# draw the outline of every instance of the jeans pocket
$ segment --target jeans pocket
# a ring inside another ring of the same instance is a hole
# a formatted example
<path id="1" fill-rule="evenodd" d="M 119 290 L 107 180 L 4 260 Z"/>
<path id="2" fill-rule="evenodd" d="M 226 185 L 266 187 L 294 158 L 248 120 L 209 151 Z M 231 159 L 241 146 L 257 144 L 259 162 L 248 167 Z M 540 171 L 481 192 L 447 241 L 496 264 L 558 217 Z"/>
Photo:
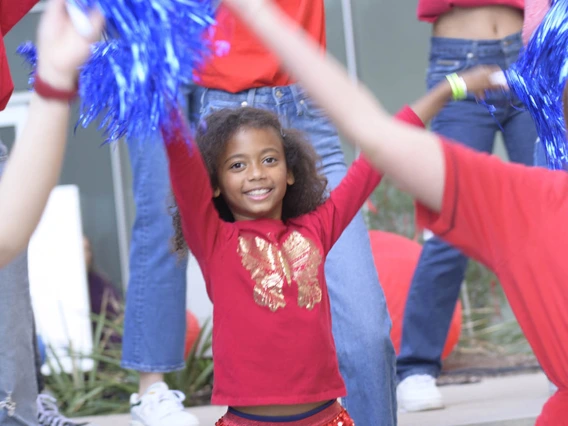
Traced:
<path id="1" fill-rule="evenodd" d="M 214 100 L 210 101 L 205 101 L 201 106 L 200 113 L 202 118 L 206 117 L 211 114 L 220 110 L 225 109 L 235 109 L 242 106 L 239 103 L 226 101 L 217 101 Z"/>
<path id="2" fill-rule="evenodd" d="M 308 117 L 313 118 L 327 118 L 327 116 L 323 109 L 316 105 L 315 102 L 308 97 L 304 97 L 300 101 L 301 112 Z"/>
<path id="3" fill-rule="evenodd" d="M 444 79 L 447 75 L 460 72 L 468 68 L 466 59 L 446 58 L 434 58 L 431 59 L 428 67 L 426 80 L 428 88 L 430 89 Z"/>

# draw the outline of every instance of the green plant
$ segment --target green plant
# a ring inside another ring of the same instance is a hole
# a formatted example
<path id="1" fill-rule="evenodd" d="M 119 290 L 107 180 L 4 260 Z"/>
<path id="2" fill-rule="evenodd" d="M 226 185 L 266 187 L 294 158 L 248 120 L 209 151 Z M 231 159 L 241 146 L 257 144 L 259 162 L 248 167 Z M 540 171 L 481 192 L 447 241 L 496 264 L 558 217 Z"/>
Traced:
<path id="1" fill-rule="evenodd" d="M 367 218 L 370 229 L 379 229 L 383 231 L 396 233 L 407 237 L 413 239 L 417 238 L 414 221 L 414 206 L 412 198 L 408 195 L 400 191 L 390 183 L 388 179 L 383 179 L 382 183 L 378 187 L 371 196 L 371 201 L 376 210 L 368 212 Z"/>
<path id="2" fill-rule="evenodd" d="M 52 373 L 45 378 L 47 390 L 57 399 L 60 409 L 66 416 L 77 417 L 128 412 L 130 394 L 138 392 L 138 373 L 124 369 L 120 366 L 123 329 L 124 310 L 122 305 L 116 305 L 114 310 L 120 313 L 114 318 L 108 318 L 106 314 L 107 298 L 104 299 L 102 315 L 93 315 L 94 329 L 93 353 L 86 355 L 78 354 L 70 344 L 64 356 L 71 358 L 72 370 L 70 374 L 64 372 L 62 360 L 54 354 L 47 362 Z M 210 387 L 212 372 L 212 361 L 202 357 L 211 345 L 211 334 L 209 328 L 204 326 L 183 370 L 178 374 L 184 379 L 174 383 L 185 386 L 181 389 L 187 392 L 186 404 L 191 404 L 195 400 L 192 396 Z M 92 371 L 82 372 L 78 366 L 84 358 L 93 361 Z M 209 403 L 202 398 L 201 403 Z M 49 352 L 54 353 L 51 347 Z"/>
<path id="3" fill-rule="evenodd" d="M 196 341 L 193 345 L 186 360 L 185 368 L 181 371 L 169 373 L 165 376 L 165 380 L 169 387 L 173 389 L 178 389 L 185 393 L 188 397 L 185 402 L 187 406 L 202 404 L 205 398 L 209 404 L 211 393 L 213 373 L 213 361 L 205 355 L 210 351 L 212 344 L 212 332 L 209 319 L 203 325 Z"/>
<path id="4" fill-rule="evenodd" d="M 67 349 L 65 355 L 71 359 L 72 365 L 72 370 L 70 374 L 64 372 L 62 360 L 51 350 L 52 356 L 46 361 L 52 373 L 46 377 L 46 386 L 57 400 L 63 413 L 68 416 L 87 416 L 91 415 L 120 413 L 128 410 L 130 394 L 137 391 L 137 376 L 134 372 L 120 368 L 120 345 L 113 341 L 113 336 L 122 337 L 123 309 L 115 319 L 106 318 L 106 307 L 108 302 L 104 301 L 102 315 L 93 315 L 94 327 L 93 352 L 87 356 L 76 353 L 71 344 Z M 83 359 L 90 359 L 93 363 L 92 370 L 84 373 L 78 367 Z"/>
<path id="5" fill-rule="evenodd" d="M 482 347 L 489 351 L 498 352 L 524 353 L 530 351 L 526 340 L 509 307 L 508 303 L 495 275 L 484 266 L 477 262 L 470 260 L 466 274 L 467 292 L 461 293 L 467 297 L 462 298 L 462 304 L 464 308 L 463 324 L 460 342 L 461 347 L 469 348 Z M 383 231 L 392 232 L 422 242 L 422 236 L 415 227 L 414 214 L 414 203 L 411 197 L 395 188 L 386 178 L 371 196 L 371 201 L 375 208 L 368 211 L 367 218 L 370 229 L 379 229 Z"/>

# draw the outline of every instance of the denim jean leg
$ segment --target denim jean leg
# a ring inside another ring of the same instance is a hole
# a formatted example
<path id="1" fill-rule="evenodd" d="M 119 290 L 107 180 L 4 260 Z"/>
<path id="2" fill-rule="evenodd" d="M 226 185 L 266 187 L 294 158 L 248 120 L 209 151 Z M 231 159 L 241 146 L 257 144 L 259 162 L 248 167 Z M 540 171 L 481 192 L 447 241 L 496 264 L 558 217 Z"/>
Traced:
<path id="1" fill-rule="evenodd" d="M 504 129 L 503 136 L 506 148 L 510 161 L 529 166 L 534 164 L 535 153 L 537 146 L 534 144 L 538 137 L 535 125 L 530 114 L 520 103 L 515 106 L 509 106 L 507 112 L 507 118 L 503 125 Z"/>
<path id="2" fill-rule="evenodd" d="M 397 363 L 397 372 L 399 381 L 412 374 L 429 374 L 435 377 L 440 373 L 442 352 L 467 265 L 467 258 L 460 252 L 440 239 L 434 237 L 425 243 L 411 284 L 404 315 L 401 348 Z M 486 108 L 470 96 L 464 101 L 448 103 L 433 121 L 431 128 L 435 132 L 479 151 L 492 152 L 496 133 L 503 126 L 505 141 L 511 160 L 527 164 L 532 155 L 532 148 L 536 135 L 532 123 L 526 113 L 510 105 L 516 102 L 506 93 L 491 93 L 486 102 L 496 107 L 493 117 Z M 471 41 L 433 38 L 427 81 L 428 88 L 434 87 L 447 73 L 458 72 L 479 64 L 496 64 L 505 68 L 516 59 L 521 45 L 520 35 L 516 34 L 498 41 Z"/>
<path id="3" fill-rule="evenodd" d="M 126 296 L 126 302 L 122 362 L 123 367 L 142 372 L 169 372 L 184 368 L 183 358 L 185 335 L 186 280 L 187 258 L 181 258 L 172 252 L 172 244 L 173 228 L 169 208 L 173 201 L 171 194 L 167 160 L 163 144 L 157 136 L 154 140 L 133 140 L 128 142 L 129 153 L 133 176 L 133 190 L 136 209 L 136 216 L 132 231 L 130 254 L 130 278 Z"/>
<path id="4" fill-rule="evenodd" d="M 45 382 L 44 377 L 41 371 L 42 363 L 42 359 L 40 351 L 39 337 L 36 330 L 35 324 L 35 320 L 34 318 L 33 323 L 32 335 L 34 336 L 33 341 L 34 358 L 35 366 L 37 389 L 38 394 L 43 392 L 45 388 Z"/>
<path id="5" fill-rule="evenodd" d="M 437 377 L 441 369 L 441 356 L 467 265 L 467 259 L 460 251 L 437 237 L 433 237 L 424 243 L 419 261 L 412 280 L 403 317 L 403 327 L 400 351 L 397 362 L 397 373 L 399 381 L 412 374 L 427 374 Z M 463 143 L 479 151 L 490 152 L 493 148 L 494 138 L 498 128 L 497 124 L 485 108 L 472 100 L 449 103 L 432 122 L 432 130 L 442 135 Z"/>
<path id="6" fill-rule="evenodd" d="M 539 167 L 548 168 L 546 154 L 544 146 L 540 140 L 538 138 L 535 144 L 534 155 L 534 165 Z"/>
<path id="7" fill-rule="evenodd" d="M 0 325 L 2 340 L 0 347 L 0 426 L 28 426 L 37 425 L 36 401 L 38 392 L 34 356 L 34 348 L 33 317 L 29 287 L 27 263 L 27 254 L 23 253 L 8 265 L 0 269 L 0 286 L 2 293 L 0 300 Z"/>
<path id="8" fill-rule="evenodd" d="M 391 322 L 373 259 L 368 230 L 360 212 L 345 230 L 328 255 L 325 270 L 332 311 L 333 331 L 341 372 L 347 388 L 347 396 L 342 402 L 357 424 L 366 425 L 375 424 L 383 426 L 396 425 L 397 417 L 395 390 L 395 352 L 390 338 Z M 305 133 L 321 158 L 324 172 L 331 188 L 336 187 L 345 175 L 347 170 L 337 131 L 322 111 L 306 98 L 301 90 L 297 89 L 300 100 L 294 108 L 288 108 L 287 116 L 290 126 Z"/>
<path id="9" fill-rule="evenodd" d="M 437 237 L 433 237 L 425 242 L 408 294 L 403 321 L 401 348 L 397 363 L 397 370 L 399 381 L 412 374 L 427 374 L 437 378 L 441 370 L 441 358 L 451 321 L 464 277 L 467 264 L 467 259 L 461 252 Z"/>

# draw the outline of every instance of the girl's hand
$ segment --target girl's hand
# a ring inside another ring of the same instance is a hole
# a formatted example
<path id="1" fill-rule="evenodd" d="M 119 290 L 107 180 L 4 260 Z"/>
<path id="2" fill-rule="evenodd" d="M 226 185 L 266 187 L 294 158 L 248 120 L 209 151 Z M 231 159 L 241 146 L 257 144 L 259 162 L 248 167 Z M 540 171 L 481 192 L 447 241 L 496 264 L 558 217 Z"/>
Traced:
<path id="1" fill-rule="evenodd" d="M 104 19 L 100 12 L 92 11 L 88 17 L 93 30 L 86 36 L 80 34 L 75 27 L 66 9 L 66 0 L 50 0 L 46 10 L 41 19 L 38 31 L 38 73 L 44 81 L 56 88 L 62 90 L 73 90 L 76 86 L 80 67 L 87 61 L 91 54 L 90 45 L 99 40 L 104 26 Z"/>
<path id="2" fill-rule="evenodd" d="M 464 80 L 467 86 L 468 93 L 474 94 L 479 99 L 485 99 L 485 92 L 489 90 L 508 90 L 508 87 L 502 78 L 497 78 L 502 71 L 500 67 L 496 66 L 491 66 L 481 65 L 467 70 L 459 74 Z"/>

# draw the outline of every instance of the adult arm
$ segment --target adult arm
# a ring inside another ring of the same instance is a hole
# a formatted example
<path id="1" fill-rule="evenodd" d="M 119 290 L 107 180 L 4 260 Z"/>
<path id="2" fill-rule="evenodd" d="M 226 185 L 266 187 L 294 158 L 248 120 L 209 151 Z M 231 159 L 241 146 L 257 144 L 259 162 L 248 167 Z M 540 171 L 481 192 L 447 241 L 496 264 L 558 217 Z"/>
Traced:
<path id="1" fill-rule="evenodd" d="M 437 137 L 430 133 L 400 122 L 390 117 L 368 89 L 350 79 L 342 66 L 334 59 L 321 53 L 318 45 L 313 41 L 270 0 L 224 0 L 247 24 L 282 61 L 316 102 L 322 107 L 349 141 L 359 146 L 369 161 L 397 184 L 399 188 L 408 192 L 429 207 L 436 210 L 441 209 L 445 170 L 444 157 Z M 335 88 L 330 92 L 329 87 Z"/>

